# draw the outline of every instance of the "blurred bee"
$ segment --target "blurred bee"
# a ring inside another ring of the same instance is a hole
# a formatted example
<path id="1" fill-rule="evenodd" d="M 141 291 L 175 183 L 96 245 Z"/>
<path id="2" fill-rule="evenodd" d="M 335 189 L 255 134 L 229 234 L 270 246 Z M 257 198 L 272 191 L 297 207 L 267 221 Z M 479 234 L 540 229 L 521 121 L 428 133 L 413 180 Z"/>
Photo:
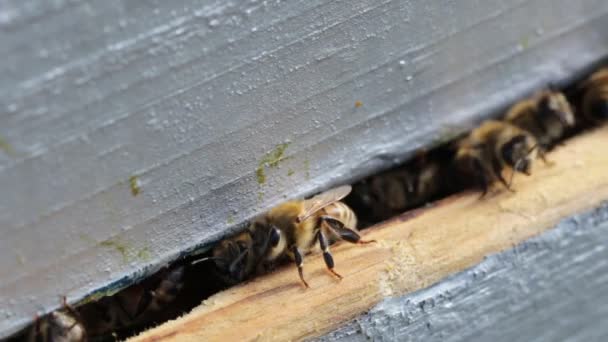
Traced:
<path id="1" fill-rule="evenodd" d="M 530 98 L 524 100 L 517 103 L 510 108 L 506 114 L 504 120 L 514 125 L 531 133 L 536 139 L 539 146 L 539 156 L 544 159 L 544 152 L 550 148 L 558 139 L 562 138 L 566 131 L 575 126 L 575 117 L 573 109 L 563 93 L 552 89 L 539 92 Z"/>
<path id="2" fill-rule="evenodd" d="M 536 157 L 538 148 L 537 142 L 532 134 L 506 122 L 489 120 L 484 122 L 477 128 L 470 132 L 468 136 L 458 142 L 457 151 L 455 160 L 460 170 L 467 176 L 472 175 L 474 180 L 483 190 L 482 197 L 487 193 L 488 187 L 496 181 L 500 181 L 511 192 L 511 183 L 515 172 L 519 172 L 530 176 L 532 164 Z M 512 169 L 511 178 L 508 183 L 501 173 L 507 167 Z"/>
<path id="3" fill-rule="evenodd" d="M 166 269 L 146 279 L 140 283 L 132 285 L 111 296 L 105 297 L 97 301 L 88 303 L 78 308 L 78 312 L 83 319 L 89 336 L 101 336 L 110 334 L 137 326 L 151 323 L 155 321 L 156 317 L 162 309 L 166 309 L 176 298 L 183 286 L 184 267 L 180 266 L 173 269 Z"/>
<path id="4" fill-rule="evenodd" d="M 362 240 L 356 230 L 357 219 L 353 211 L 345 204 L 339 201 L 350 193 L 352 187 L 347 185 L 332 189 L 306 200 L 289 201 L 274 208 L 254 220 L 245 232 L 223 241 L 214 249 L 211 257 L 219 270 L 229 282 L 234 283 L 241 281 L 252 275 L 265 271 L 277 261 L 286 258 L 295 261 L 301 281 L 308 288 L 308 284 L 303 277 L 303 256 L 313 250 L 318 241 L 318 246 L 322 252 L 327 268 L 334 276 L 341 278 L 340 274 L 334 271 L 334 261 L 329 249 L 329 244 L 339 240 L 362 244 L 373 242 Z"/>
<path id="5" fill-rule="evenodd" d="M 608 68 L 603 68 L 591 75 L 587 80 L 582 83 L 581 87 L 584 93 L 582 100 L 582 111 L 585 118 L 586 119 L 593 123 L 598 123 L 608 119 Z"/>
<path id="6" fill-rule="evenodd" d="M 388 219 L 409 209 L 423 204 L 431 200 L 448 186 L 445 181 L 446 167 L 444 160 L 449 160 L 452 156 L 428 156 L 422 153 L 412 163 L 374 175 L 354 185 L 353 194 L 347 198 L 347 202 L 363 214 L 362 219 L 371 222 L 376 222 Z"/>
<path id="7" fill-rule="evenodd" d="M 199 259 L 193 262 L 193 264 L 207 260 L 213 260 L 215 264 L 215 270 L 220 279 L 227 285 L 234 285 L 248 279 L 251 275 L 265 273 L 267 269 L 271 267 L 270 263 L 265 263 L 265 256 L 271 246 L 277 245 L 281 237 L 279 231 L 266 226 L 255 224 L 251 224 L 245 231 L 232 237 L 222 240 L 213 248 L 211 257 Z"/>
<path id="8" fill-rule="evenodd" d="M 37 318 L 27 334 L 25 339 L 29 342 L 82 342 L 87 341 L 87 334 L 78 314 L 72 307 L 67 304 L 65 297 L 63 297 L 63 309 L 54 311 L 40 318 Z"/>

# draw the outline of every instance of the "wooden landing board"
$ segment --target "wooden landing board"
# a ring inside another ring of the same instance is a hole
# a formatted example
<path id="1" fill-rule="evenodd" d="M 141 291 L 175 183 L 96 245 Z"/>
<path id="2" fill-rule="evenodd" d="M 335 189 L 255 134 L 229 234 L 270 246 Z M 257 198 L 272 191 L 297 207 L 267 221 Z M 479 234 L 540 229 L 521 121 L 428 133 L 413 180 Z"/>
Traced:
<path id="1" fill-rule="evenodd" d="M 362 246 L 343 243 L 332 248 L 337 271 L 345 277 L 341 282 L 329 275 L 320 254 L 305 258 L 305 275 L 311 287 L 305 290 L 299 281 L 295 266 L 289 265 L 272 274 L 215 295 L 185 316 L 143 333 L 131 341 L 286 341 L 321 335 L 366 311 L 385 297 L 399 295 L 429 286 L 447 276 L 478 263 L 486 255 L 510 248 L 515 244 L 554 226 L 560 219 L 594 207 L 608 198 L 608 126 L 569 140 L 549 155 L 549 159 L 556 164 L 549 166 L 537 162 L 532 177 L 516 176 L 514 184 L 516 194 L 499 189 L 480 200 L 479 193 L 462 194 L 443 200 L 433 207 L 406 213 L 399 217 L 366 230 L 364 238 L 379 240 L 376 244 Z"/>

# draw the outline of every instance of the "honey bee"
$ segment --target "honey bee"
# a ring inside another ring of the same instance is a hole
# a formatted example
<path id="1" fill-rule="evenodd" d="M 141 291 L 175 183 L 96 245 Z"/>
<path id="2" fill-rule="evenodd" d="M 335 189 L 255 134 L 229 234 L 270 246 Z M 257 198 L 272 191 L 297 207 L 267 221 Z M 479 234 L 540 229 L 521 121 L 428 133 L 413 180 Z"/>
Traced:
<path id="1" fill-rule="evenodd" d="M 532 164 L 537 155 L 538 143 L 532 134 L 509 123 L 493 120 L 488 120 L 475 129 L 466 137 L 458 142 L 458 148 L 455 160 L 460 170 L 467 176 L 472 175 L 474 179 L 483 190 L 482 197 L 487 193 L 489 185 L 499 180 L 508 190 L 512 191 L 511 184 L 514 173 L 519 172 L 530 176 Z M 501 173 L 507 167 L 512 169 L 511 178 L 508 182 Z"/>
<path id="2" fill-rule="evenodd" d="M 295 261 L 300 279 L 305 287 L 309 287 L 303 276 L 303 256 L 315 249 L 316 242 L 322 252 L 327 269 L 338 278 L 342 278 L 334 269 L 334 262 L 328 246 L 338 240 L 344 240 L 352 243 L 365 244 L 373 241 L 362 240 L 356 230 L 357 218 L 353 211 L 345 204 L 339 201 L 350 193 L 352 187 L 348 185 L 332 189 L 306 200 L 300 200 L 290 201 L 277 206 L 254 220 L 245 232 L 223 241 L 214 249 L 210 259 L 214 260 L 217 267 L 232 284 L 241 281 L 252 275 L 265 271 L 278 260 L 285 258 Z"/>
<path id="3" fill-rule="evenodd" d="M 547 150 L 571 128 L 575 125 L 575 117 L 573 109 L 563 93 L 553 89 L 549 89 L 537 93 L 532 97 L 519 102 L 512 106 L 505 115 L 504 120 L 531 133 L 536 139 L 539 146 L 539 156 L 544 159 L 544 152 Z"/>
<path id="4" fill-rule="evenodd" d="M 591 75 L 581 86 L 584 92 L 582 100 L 582 111 L 585 118 L 593 123 L 598 123 L 608 119 L 608 68 L 603 68 Z"/>
<path id="5" fill-rule="evenodd" d="M 252 224 L 244 231 L 232 237 L 222 240 L 213 248 L 211 257 L 199 259 L 193 262 L 193 264 L 207 260 L 213 260 L 215 264 L 215 270 L 220 279 L 227 285 L 234 285 L 248 279 L 251 275 L 264 273 L 269 264 L 264 263 L 265 255 L 271 245 L 276 245 L 280 238 L 279 231 L 267 226 Z"/>
<path id="6" fill-rule="evenodd" d="M 37 318 L 25 337 L 26 342 L 83 342 L 87 341 L 87 334 L 85 328 L 80 319 L 80 317 L 76 310 L 67 304 L 65 297 L 63 297 L 63 309 L 54 311 L 40 318 Z"/>
<path id="7" fill-rule="evenodd" d="M 443 176 L 446 172 L 444 162 L 435 156 L 428 157 L 424 154 L 418 156 L 413 162 L 381 173 L 370 177 L 354 185 L 353 193 L 346 201 L 359 211 L 364 213 L 362 217 L 363 221 L 376 222 L 390 218 L 409 209 L 423 204 L 433 199 L 447 185 Z"/>
<path id="8" fill-rule="evenodd" d="M 123 331 L 139 325 L 147 324 L 154 321 L 157 314 L 175 300 L 183 286 L 184 266 L 179 266 L 172 269 L 165 269 L 141 282 L 128 287 L 111 296 L 105 297 L 97 301 L 85 304 L 78 308 L 78 313 L 82 317 L 89 336 L 100 336 L 112 334 L 118 331 Z"/>

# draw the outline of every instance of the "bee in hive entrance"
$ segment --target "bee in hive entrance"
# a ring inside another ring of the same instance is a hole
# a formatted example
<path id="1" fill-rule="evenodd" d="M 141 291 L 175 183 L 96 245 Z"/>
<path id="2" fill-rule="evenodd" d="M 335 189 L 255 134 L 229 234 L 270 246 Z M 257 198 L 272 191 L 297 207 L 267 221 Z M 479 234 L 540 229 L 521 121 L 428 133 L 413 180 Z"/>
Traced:
<path id="1" fill-rule="evenodd" d="M 347 205 L 340 201 L 351 192 L 351 186 L 342 186 L 322 193 L 309 199 L 286 202 L 270 210 L 253 221 L 246 231 L 235 236 L 221 241 L 214 249 L 211 257 L 206 259 L 213 259 L 221 276 L 227 283 L 237 283 L 254 274 L 262 273 L 273 267 L 275 263 L 283 258 L 287 258 L 295 262 L 298 269 L 299 276 L 303 284 L 308 287 L 303 274 L 303 261 L 304 255 L 314 250 L 317 244 L 322 252 L 328 270 L 338 278 L 342 278 L 334 269 L 334 261 L 328 246 L 338 240 L 343 240 L 353 243 L 363 244 L 373 242 L 362 240 L 356 230 L 357 220 L 355 213 Z"/>

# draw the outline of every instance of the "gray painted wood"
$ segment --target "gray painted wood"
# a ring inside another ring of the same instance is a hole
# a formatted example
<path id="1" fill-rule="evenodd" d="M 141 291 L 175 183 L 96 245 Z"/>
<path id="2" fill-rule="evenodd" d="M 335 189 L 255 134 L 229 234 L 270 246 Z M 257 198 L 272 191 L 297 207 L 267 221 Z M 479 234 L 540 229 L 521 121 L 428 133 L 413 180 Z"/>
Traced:
<path id="1" fill-rule="evenodd" d="M 403 0 L 309 1 L 181 0 L 175 1 L 9 0 L 0 3 L 0 231 L 0 338 L 31 320 L 34 314 L 56 309 L 61 294 L 73 301 L 101 288 L 118 287 L 191 249 L 225 235 L 231 227 L 289 197 L 299 196 L 354 179 L 407 158 L 416 148 L 441 141 L 470 127 L 475 121 L 548 81 L 564 81 L 608 53 L 608 3 L 604 0 L 517 0 L 411 1 Z M 255 169 L 283 143 L 289 143 L 279 167 L 265 166 L 266 182 L 259 185 Z M 129 178 L 134 177 L 142 193 L 132 196 Z"/>
<path id="2" fill-rule="evenodd" d="M 603 206 L 594 211 L 564 220 L 554 229 L 518 245 L 514 249 L 490 256 L 480 264 L 468 270 L 450 277 L 428 288 L 406 296 L 384 300 L 365 315 L 339 329 L 315 341 L 494 341 L 606 341 L 608 337 L 608 327 L 605 323 L 608 316 L 608 218 L 608 201 Z"/>

